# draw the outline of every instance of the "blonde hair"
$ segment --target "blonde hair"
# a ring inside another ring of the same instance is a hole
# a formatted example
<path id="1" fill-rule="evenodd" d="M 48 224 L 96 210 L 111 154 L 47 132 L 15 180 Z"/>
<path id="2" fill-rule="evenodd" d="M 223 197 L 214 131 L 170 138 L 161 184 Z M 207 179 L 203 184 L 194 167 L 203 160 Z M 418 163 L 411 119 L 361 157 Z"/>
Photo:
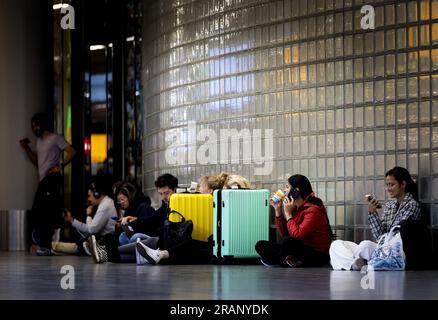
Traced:
<path id="1" fill-rule="evenodd" d="M 216 176 L 216 186 L 220 189 L 224 188 L 227 182 L 230 175 L 230 173 L 226 172 L 221 172 L 220 174 Z"/>
<path id="2" fill-rule="evenodd" d="M 203 176 L 200 178 L 199 185 L 203 184 L 207 185 L 209 189 L 213 190 L 220 189 L 230 189 L 236 186 L 240 189 L 252 189 L 251 183 L 247 179 L 242 176 L 228 173 L 229 172 L 222 172 L 216 176 Z"/>
<path id="3" fill-rule="evenodd" d="M 233 174 L 229 175 L 224 185 L 224 188 L 228 188 L 226 189 L 232 188 L 236 186 L 240 189 L 251 189 L 251 184 L 247 179 L 242 176 Z"/>
<path id="4" fill-rule="evenodd" d="M 217 176 L 202 176 L 199 181 L 199 186 L 202 184 L 207 184 L 208 188 L 212 190 L 221 189 L 222 189 L 229 175 L 228 173 L 222 173 Z"/>

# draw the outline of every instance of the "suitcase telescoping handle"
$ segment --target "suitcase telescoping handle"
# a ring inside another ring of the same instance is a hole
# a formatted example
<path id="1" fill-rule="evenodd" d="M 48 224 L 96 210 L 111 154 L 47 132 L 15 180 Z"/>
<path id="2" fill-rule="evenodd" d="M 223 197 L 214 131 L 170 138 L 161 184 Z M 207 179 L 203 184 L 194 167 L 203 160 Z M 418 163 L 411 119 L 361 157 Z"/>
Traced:
<path id="1" fill-rule="evenodd" d="M 217 211 L 216 231 L 217 237 L 216 242 L 217 248 L 217 256 L 220 260 L 221 256 L 222 239 L 221 228 L 222 208 L 224 204 L 223 205 L 222 198 L 222 189 L 217 190 L 217 204 L 218 202 Z"/>

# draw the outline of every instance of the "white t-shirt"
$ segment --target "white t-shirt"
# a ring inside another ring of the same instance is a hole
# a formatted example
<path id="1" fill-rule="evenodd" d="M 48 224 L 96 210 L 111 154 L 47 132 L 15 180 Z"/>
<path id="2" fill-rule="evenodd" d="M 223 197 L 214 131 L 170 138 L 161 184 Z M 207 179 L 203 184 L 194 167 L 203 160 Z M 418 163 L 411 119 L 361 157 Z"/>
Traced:
<path id="1" fill-rule="evenodd" d="M 105 196 L 100 203 L 94 216 L 93 217 L 87 216 L 86 224 L 74 219 L 72 225 L 78 230 L 90 234 L 99 235 L 103 235 L 113 233 L 115 228 L 116 221 L 112 220 L 111 217 L 117 217 L 117 212 L 115 208 L 113 200 L 107 196 Z"/>
<path id="2" fill-rule="evenodd" d="M 64 149 L 66 149 L 69 145 L 63 137 L 57 134 L 49 132 L 45 132 L 42 137 L 37 138 L 36 145 L 36 150 L 38 161 L 38 169 L 40 182 L 47 174 L 48 170 L 57 165 L 59 165 L 61 155 Z"/>

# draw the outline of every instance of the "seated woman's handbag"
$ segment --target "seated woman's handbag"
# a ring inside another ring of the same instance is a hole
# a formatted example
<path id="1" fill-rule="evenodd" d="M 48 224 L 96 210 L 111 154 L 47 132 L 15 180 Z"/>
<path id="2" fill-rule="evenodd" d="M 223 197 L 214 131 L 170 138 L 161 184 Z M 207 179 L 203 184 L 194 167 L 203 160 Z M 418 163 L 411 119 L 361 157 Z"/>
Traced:
<path id="1" fill-rule="evenodd" d="M 400 226 L 395 226 L 388 232 L 384 234 L 380 237 L 376 248 L 368 262 L 368 266 L 373 268 L 375 270 L 404 270 L 406 263 L 406 258 L 403 249 L 403 244 L 400 232 Z"/>
<path id="2" fill-rule="evenodd" d="M 179 244 L 191 238 L 193 229 L 193 224 L 192 220 L 186 220 L 182 214 L 174 210 L 167 215 L 167 218 L 164 223 L 163 238 L 163 243 L 166 248 L 171 248 L 178 244 Z M 174 223 L 174 219 L 170 219 L 171 214 L 175 214 L 180 216 L 180 221 Z"/>

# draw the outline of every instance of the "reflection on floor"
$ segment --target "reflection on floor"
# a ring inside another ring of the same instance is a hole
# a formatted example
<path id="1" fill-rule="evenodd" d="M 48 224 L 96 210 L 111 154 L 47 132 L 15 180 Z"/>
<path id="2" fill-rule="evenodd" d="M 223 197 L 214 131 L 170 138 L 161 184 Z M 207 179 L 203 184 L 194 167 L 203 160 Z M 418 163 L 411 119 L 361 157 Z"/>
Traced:
<path id="1" fill-rule="evenodd" d="M 381 299 L 438 299 L 438 271 L 380 272 L 369 274 L 358 272 L 333 271 L 328 268 L 302 269 L 268 268 L 261 265 L 229 265 L 223 266 L 213 265 L 191 266 L 138 266 L 134 264 L 118 264 L 108 263 L 97 265 L 88 257 L 65 256 L 35 257 L 23 252 L 0 252 L 0 299 L 132 299 L 179 300 L 240 300 L 244 299 L 255 300 L 340 299 L 368 300 Z M 74 278 L 74 290 L 63 290 L 62 285 L 73 285 Z M 63 266 L 71 266 L 66 269 L 61 272 Z"/>

